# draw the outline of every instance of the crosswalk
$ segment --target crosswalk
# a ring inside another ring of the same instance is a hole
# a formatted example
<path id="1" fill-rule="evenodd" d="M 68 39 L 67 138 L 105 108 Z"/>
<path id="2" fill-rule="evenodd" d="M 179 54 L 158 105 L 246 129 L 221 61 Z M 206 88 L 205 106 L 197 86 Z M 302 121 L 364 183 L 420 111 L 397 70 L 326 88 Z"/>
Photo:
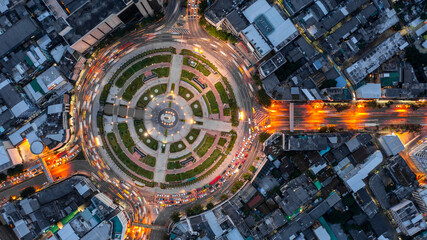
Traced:
<path id="1" fill-rule="evenodd" d="M 169 29 L 167 32 L 171 33 L 170 32 L 185 34 L 189 34 L 189 30 L 184 28 L 177 28 L 176 27 Z"/>
<path id="2" fill-rule="evenodd" d="M 262 108 L 258 106 L 254 106 L 253 110 L 256 110 L 254 111 L 253 112 L 253 119 L 255 123 L 259 124 L 265 120 L 269 115 L 267 111 L 266 111 Z"/>

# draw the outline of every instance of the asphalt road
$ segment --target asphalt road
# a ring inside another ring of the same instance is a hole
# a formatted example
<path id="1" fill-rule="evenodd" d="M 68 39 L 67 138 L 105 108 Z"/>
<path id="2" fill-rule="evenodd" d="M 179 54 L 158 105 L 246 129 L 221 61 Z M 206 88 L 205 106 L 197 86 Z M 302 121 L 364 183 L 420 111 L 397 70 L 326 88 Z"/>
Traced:
<path id="1" fill-rule="evenodd" d="M 427 107 L 422 107 L 417 110 L 413 110 L 404 106 L 404 104 L 399 104 L 395 103 L 388 108 L 384 107 L 383 108 L 359 107 L 356 104 L 350 109 L 339 112 L 334 107 L 316 107 L 316 104 L 294 103 L 294 130 L 316 130 L 322 126 L 332 125 L 338 128 L 353 129 L 362 129 L 375 126 L 384 127 L 394 124 L 419 124 L 423 125 L 427 124 L 426 117 L 427 111 Z M 290 102 L 275 103 L 270 110 L 271 127 L 269 131 L 281 131 L 290 129 Z"/>

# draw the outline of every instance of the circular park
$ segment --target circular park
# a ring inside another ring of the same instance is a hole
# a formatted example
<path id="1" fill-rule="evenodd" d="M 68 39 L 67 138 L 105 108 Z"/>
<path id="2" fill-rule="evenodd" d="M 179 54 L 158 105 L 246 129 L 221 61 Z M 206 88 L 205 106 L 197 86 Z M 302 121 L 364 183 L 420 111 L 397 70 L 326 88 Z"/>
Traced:
<path id="1" fill-rule="evenodd" d="M 129 178 L 138 186 L 143 187 L 181 190 L 184 187 L 196 187 L 209 180 L 209 176 L 216 177 L 228 155 L 232 151 L 237 138 L 236 128 L 239 124 L 238 119 L 239 111 L 232 88 L 226 77 L 220 73 L 217 67 L 200 54 L 184 48 L 178 49 L 173 47 L 153 48 L 144 47 L 134 51 L 131 56 L 125 56 L 104 75 L 104 84 L 100 96 L 100 104 L 96 124 L 102 139 L 102 147 L 108 155 L 107 163 L 120 174 Z"/>

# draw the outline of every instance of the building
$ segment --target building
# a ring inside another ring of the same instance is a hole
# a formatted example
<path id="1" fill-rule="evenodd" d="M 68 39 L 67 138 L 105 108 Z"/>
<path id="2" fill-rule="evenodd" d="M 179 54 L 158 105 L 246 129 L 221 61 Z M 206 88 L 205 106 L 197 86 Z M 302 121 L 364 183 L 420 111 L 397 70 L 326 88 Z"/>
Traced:
<path id="1" fill-rule="evenodd" d="M 0 210 L 0 220 L 5 223 L 12 226 L 14 232 L 17 238 L 21 240 L 28 240 L 35 239 L 39 236 L 46 233 L 51 236 L 49 240 L 79 240 L 106 239 L 123 240 L 127 229 L 128 219 L 120 206 L 114 204 L 112 200 L 103 193 L 99 193 L 95 186 L 86 177 L 76 176 L 56 184 L 33 195 L 19 201 L 9 203 L 3 206 Z"/>
<path id="2" fill-rule="evenodd" d="M 382 163 L 383 157 L 382 153 L 378 150 L 368 157 L 364 163 L 355 167 L 351 164 L 345 162 L 347 158 L 341 161 L 335 168 L 338 174 L 343 180 L 349 189 L 350 189 L 354 192 L 356 192 L 363 188 L 366 184 L 362 181 L 369 175 L 369 173 Z"/>
<path id="3" fill-rule="evenodd" d="M 412 193 L 412 195 L 418 207 L 419 207 L 423 214 L 427 214 L 427 189 L 424 189 L 420 188 L 418 189 Z"/>
<path id="4" fill-rule="evenodd" d="M 50 10 L 57 19 L 56 25 L 56 29 L 59 33 L 71 47 L 73 49 L 81 53 L 86 51 L 94 46 L 101 40 L 119 26 L 132 20 L 140 13 L 144 17 L 153 16 L 155 10 L 161 9 L 163 0 L 140 0 L 136 1 L 122 0 L 73 0 L 67 1 L 45 0 Z"/>
<path id="5" fill-rule="evenodd" d="M 422 215 L 416 208 L 412 201 L 405 200 L 400 203 L 390 208 L 390 212 L 393 217 L 399 228 L 403 233 L 407 235 L 412 236 L 421 231 L 427 228 L 427 227 Z"/>
<path id="6" fill-rule="evenodd" d="M 22 163 L 22 159 L 17 149 L 13 147 L 10 143 L 11 142 L 4 141 L 0 143 L 0 172 L 2 172 L 14 166 Z"/>
<path id="7" fill-rule="evenodd" d="M 387 156 L 391 156 L 396 155 L 405 149 L 404 145 L 402 143 L 397 135 L 387 135 L 385 136 L 381 136 L 379 139 L 379 141 Z"/>
<path id="8" fill-rule="evenodd" d="M 407 42 L 402 36 L 399 32 L 397 32 L 385 40 L 376 47 L 370 51 L 356 62 L 345 70 L 345 72 L 350 80 L 356 85 L 360 82 L 367 76 L 375 70 L 382 64 L 388 60 L 398 52 L 402 50 L 408 46 Z"/>
<path id="9" fill-rule="evenodd" d="M 0 76 L 0 101 L 1 99 L 0 108 L 0 134 L 5 132 L 11 128 L 13 124 L 16 120 L 16 118 L 26 118 L 35 110 L 30 101 L 26 99 L 13 87 L 8 79 L 2 78 Z"/>
<path id="10" fill-rule="evenodd" d="M 228 16 L 227 15 L 232 12 L 235 8 L 243 2 L 243 0 L 216 0 L 205 10 L 204 14 L 206 21 L 217 28 L 220 28 Z"/>
<path id="11" fill-rule="evenodd" d="M 297 30 L 290 19 L 287 19 L 282 10 L 276 5 L 270 6 L 266 0 L 258 0 L 241 11 L 249 24 L 246 28 L 241 31 L 240 35 L 248 47 L 254 54 L 257 59 L 260 59 L 267 55 L 272 50 L 278 51 L 295 39 L 300 34 Z"/>
<path id="12" fill-rule="evenodd" d="M 356 95 L 358 99 L 377 99 L 381 98 L 381 84 L 372 83 L 368 83 L 360 87 L 356 90 Z"/>
<path id="13" fill-rule="evenodd" d="M 31 100 L 36 103 L 40 103 L 43 98 L 48 94 L 63 87 L 69 83 L 62 75 L 55 66 L 51 66 L 51 67 L 39 75 L 28 84 L 24 88 L 24 90 Z"/>
<path id="14" fill-rule="evenodd" d="M 426 173 L 427 173 L 427 141 L 424 141 L 424 142 L 414 148 L 409 154 L 410 157 L 415 165 L 419 171 Z"/>
<path id="15" fill-rule="evenodd" d="M 35 35 L 38 29 L 37 25 L 33 21 L 29 16 L 27 16 L 16 23 L 4 33 L 0 35 L 0 42 L 3 44 L 0 44 L 0 57 L 2 57 L 6 54 L 13 50 L 22 43 L 30 38 Z"/>

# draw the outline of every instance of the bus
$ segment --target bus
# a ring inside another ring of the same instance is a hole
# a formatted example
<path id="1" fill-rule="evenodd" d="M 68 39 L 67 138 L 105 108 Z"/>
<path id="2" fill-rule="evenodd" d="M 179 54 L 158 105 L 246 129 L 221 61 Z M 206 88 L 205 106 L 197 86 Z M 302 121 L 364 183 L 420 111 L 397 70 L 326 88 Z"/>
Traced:
<path id="1" fill-rule="evenodd" d="M 221 175 L 218 176 L 213 180 L 210 182 L 210 185 L 214 185 L 220 178 L 221 180 Z"/>

